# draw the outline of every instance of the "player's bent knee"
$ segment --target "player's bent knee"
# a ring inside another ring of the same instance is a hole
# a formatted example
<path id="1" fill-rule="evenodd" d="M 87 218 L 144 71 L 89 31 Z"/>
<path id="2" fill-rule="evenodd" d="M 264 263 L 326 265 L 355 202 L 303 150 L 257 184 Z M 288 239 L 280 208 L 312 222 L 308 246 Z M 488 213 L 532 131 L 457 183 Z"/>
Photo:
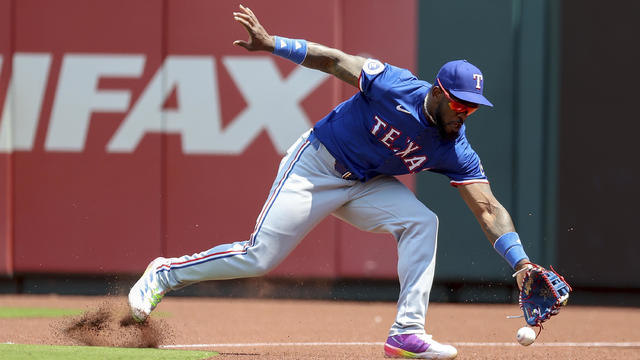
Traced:
<path id="1" fill-rule="evenodd" d="M 432 211 L 427 209 L 426 213 L 428 218 L 433 224 L 437 226 L 439 222 L 439 219 L 436 213 Z"/>
<path id="2" fill-rule="evenodd" d="M 400 235 L 401 239 L 413 239 L 422 243 L 426 240 L 433 241 L 437 237 L 438 225 L 438 218 L 436 214 L 430 210 L 426 208 L 419 212 L 416 212 L 406 224 L 404 229 Z"/>
<path id="3" fill-rule="evenodd" d="M 422 228 L 423 231 L 429 229 L 434 228 L 432 229 L 437 229 L 439 220 L 437 215 L 432 211 L 428 209 L 424 209 L 417 214 L 416 212 L 415 218 L 412 224 L 417 227 Z"/>

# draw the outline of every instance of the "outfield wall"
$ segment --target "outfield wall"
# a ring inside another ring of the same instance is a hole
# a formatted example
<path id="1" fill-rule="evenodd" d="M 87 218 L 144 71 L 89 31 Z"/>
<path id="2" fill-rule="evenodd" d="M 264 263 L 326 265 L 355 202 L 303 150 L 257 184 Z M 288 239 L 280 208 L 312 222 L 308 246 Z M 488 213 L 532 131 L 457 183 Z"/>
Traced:
<path id="1" fill-rule="evenodd" d="M 26 275 L 24 288 L 44 274 L 54 277 L 136 274 L 156 255 L 173 256 L 205 250 L 217 244 L 248 239 L 281 158 L 289 144 L 355 90 L 337 80 L 264 53 L 250 53 L 232 46 L 233 40 L 246 38 L 246 32 L 231 19 L 236 2 L 195 0 L 0 0 L 0 275 L 16 280 L 17 289 Z M 633 226 L 640 195 L 634 181 L 640 176 L 634 137 L 640 129 L 632 108 L 638 81 L 635 18 L 639 3 L 615 0 L 604 6 L 592 0 L 398 1 L 370 0 L 292 1 L 253 1 L 248 3 L 271 33 L 312 40 L 411 69 L 428 82 L 446 60 L 466 58 L 484 70 L 486 95 L 496 107 L 476 112 L 467 124 L 469 139 L 481 157 L 495 194 L 512 215 L 530 256 L 542 265 L 554 264 L 576 287 L 593 290 L 640 291 L 637 235 Z M 512 286 L 508 265 L 493 251 L 473 216 L 444 176 L 424 173 L 403 179 L 440 218 L 436 285 L 444 286 L 443 299 L 459 284 Z M 341 279 L 396 280 L 395 243 L 390 236 L 364 233 L 329 217 L 270 275 L 272 279 Z M 473 287 L 472 294 L 496 291 Z"/>
<path id="2" fill-rule="evenodd" d="M 336 105 L 357 91 L 328 76 L 264 53 L 249 53 L 231 43 L 248 35 L 232 18 L 232 12 L 238 8 L 235 1 L 124 0 L 96 1 L 0 0 L 0 106 L 2 117 L 0 128 L 0 252 L 1 273 L 138 273 L 152 257 L 194 253 L 220 244 L 248 239 L 269 189 L 280 159 L 289 145 Z M 312 40 L 350 52 L 375 57 L 415 70 L 416 15 L 416 1 L 397 1 L 392 9 L 383 1 L 332 1 L 324 2 L 276 1 L 249 3 L 270 33 Z M 318 226 L 272 276 L 395 278 L 395 243 L 389 236 L 362 234 L 331 217 Z"/>

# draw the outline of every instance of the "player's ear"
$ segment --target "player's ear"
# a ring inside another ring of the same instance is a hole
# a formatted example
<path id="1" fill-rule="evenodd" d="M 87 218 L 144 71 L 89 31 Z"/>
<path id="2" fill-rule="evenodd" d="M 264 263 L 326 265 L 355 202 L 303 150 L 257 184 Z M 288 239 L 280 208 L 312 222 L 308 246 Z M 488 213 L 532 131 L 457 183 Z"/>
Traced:
<path id="1" fill-rule="evenodd" d="M 435 86 L 432 86 L 431 91 L 432 96 L 438 101 L 443 94 L 443 93 L 442 89 L 437 85 L 433 85 Z"/>

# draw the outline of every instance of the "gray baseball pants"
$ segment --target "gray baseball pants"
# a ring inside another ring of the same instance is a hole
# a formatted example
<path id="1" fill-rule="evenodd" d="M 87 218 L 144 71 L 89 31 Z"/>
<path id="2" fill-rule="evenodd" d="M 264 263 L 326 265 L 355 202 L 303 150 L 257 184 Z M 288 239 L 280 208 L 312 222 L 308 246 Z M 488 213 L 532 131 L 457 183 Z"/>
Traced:
<path id="1" fill-rule="evenodd" d="M 413 193 L 392 176 L 380 176 L 365 182 L 342 179 L 340 174 L 334 169 L 335 159 L 317 139 L 307 131 L 291 146 L 282 160 L 275 180 L 249 240 L 220 245 L 199 253 L 165 260 L 170 265 L 158 273 L 161 283 L 169 291 L 202 281 L 252 277 L 263 275 L 280 263 L 315 225 L 331 214 L 365 231 L 391 233 L 397 241 L 399 282 L 401 286 L 397 308 L 397 315 L 389 335 L 424 332 L 425 320 L 434 273 L 438 222 L 437 216 L 415 197 Z"/>

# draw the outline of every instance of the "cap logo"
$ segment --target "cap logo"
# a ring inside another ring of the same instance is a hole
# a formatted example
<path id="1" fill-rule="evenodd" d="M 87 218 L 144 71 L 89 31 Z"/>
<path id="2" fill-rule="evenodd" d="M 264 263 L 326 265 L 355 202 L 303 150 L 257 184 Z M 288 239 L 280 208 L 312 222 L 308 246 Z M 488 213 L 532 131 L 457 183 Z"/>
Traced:
<path id="1" fill-rule="evenodd" d="M 482 90 L 482 85 L 483 75 L 481 74 L 473 74 L 473 79 L 476 80 L 476 89 Z"/>

